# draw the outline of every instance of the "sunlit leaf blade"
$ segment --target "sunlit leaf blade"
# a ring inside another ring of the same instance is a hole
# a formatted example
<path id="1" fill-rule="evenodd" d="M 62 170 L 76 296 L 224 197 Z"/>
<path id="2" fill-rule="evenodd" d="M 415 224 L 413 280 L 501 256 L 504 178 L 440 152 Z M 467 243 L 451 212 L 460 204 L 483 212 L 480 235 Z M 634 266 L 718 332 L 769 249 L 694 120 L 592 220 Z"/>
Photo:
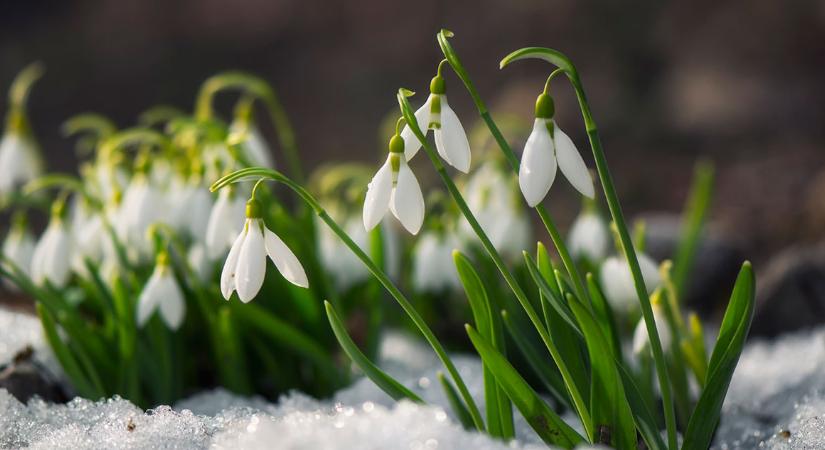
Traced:
<path id="1" fill-rule="evenodd" d="M 331 303 L 325 300 L 325 306 L 328 319 L 334 333 L 341 347 L 350 358 L 361 370 L 364 374 L 386 393 L 395 400 L 408 399 L 418 403 L 424 403 L 421 398 L 384 372 L 369 360 L 360 350 L 350 336 Z"/>
<path id="2" fill-rule="evenodd" d="M 615 357 L 619 360 L 623 360 L 622 354 L 621 341 L 612 308 L 606 300 L 593 275 L 589 272 L 586 277 L 588 291 L 591 299 L 594 311 L 604 334 L 609 340 Z"/>
<path id="3" fill-rule="evenodd" d="M 445 393 L 445 395 L 452 409 L 462 425 L 466 430 L 470 430 L 474 429 L 473 419 L 457 392 L 448 379 L 444 375 L 440 370 L 437 374 L 438 379 Z"/>
<path id="4" fill-rule="evenodd" d="M 742 267 L 736 281 L 731 298 L 720 328 L 719 336 L 713 351 L 708 369 L 707 381 L 692 415 L 685 436 L 682 450 L 698 450 L 708 448 L 719 419 L 722 406 L 727 390 L 745 343 L 753 315 L 755 292 L 755 280 L 751 264 L 747 261 Z"/>
<path id="5" fill-rule="evenodd" d="M 713 165 L 706 161 L 701 161 L 695 166 L 693 180 L 686 206 L 683 213 L 682 234 L 675 254 L 672 275 L 677 294 L 681 299 L 685 294 L 686 286 L 700 240 L 704 222 L 710 205 L 713 193 L 714 175 Z"/>
<path id="6" fill-rule="evenodd" d="M 458 251 L 453 251 L 453 258 L 458 275 L 466 294 L 474 319 L 475 324 L 481 335 L 496 347 L 492 320 L 493 316 L 488 295 L 478 274 L 469 259 Z M 483 371 L 487 425 L 488 432 L 493 436 L 503 436 L 501 411 L 498 400 L 499 395 L 497 383 L 489 368 L 484 364 Z"/>
<path id="7" fill-rule="evenodd" d="M 582 334 L 567 304 L 562 299 L 555 295 L 553 290 L 539 271 L 535 263 L 528 253 L 524 251 L 524 257 L 527 269 L 530 275 L 537 286 L 543 297 L 546 297 L 552 307 L 570 327 L 580 335 Z"/>
<path id="8" fill-rule="evenodd" d="M 474 346 L 484 362 L 490 367 L 497 380 L 530 425 L 544 442 L 566 448 L 571 448 L 580 443 L 585 442 L 584 438 L 568 425 L 553 411 L 547 405 L 505 358 L 499 353 L 479 334 L 471 326 L 466 325 L 467 332 Z"/>
<path id="9" fill-rule="evenodd" d="M 615 448 L 622 449 L 631 449 L 635 447 L 636 441 L 636 431 L 630 406 L 625 395 L 623 386 L 609 342 L 595 318 L 587 308 L 569 297 L 568 303 L 579 322 L 584 334 L 590 359 L 591 373 L 591 391 L 590 402 L 591 414 L 597 430 L 602 430 L 607 427 L 610 442 L 600 442 L 611 445 Z M 596 439 L 602 439 L 602 436 L 595 436 Z"/>

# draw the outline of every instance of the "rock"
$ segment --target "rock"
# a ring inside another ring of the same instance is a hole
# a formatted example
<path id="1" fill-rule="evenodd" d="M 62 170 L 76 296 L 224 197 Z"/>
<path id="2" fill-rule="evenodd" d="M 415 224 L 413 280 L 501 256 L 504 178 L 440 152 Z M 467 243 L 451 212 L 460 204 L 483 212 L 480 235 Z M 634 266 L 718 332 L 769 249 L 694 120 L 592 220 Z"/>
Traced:
<path id="1" fill-rule="evenodd" d="M 23 404 L 33 397 L 38 397 L 46 401 L 57 403 L 63 403 L 69 400 L 60 382 L 47 369 L 32 358 L 34 351 L 32 347 L 28 346 L 15 355 L 12 361 L 4 366 L 0 366 L 0 389 L 5 389 Z"/>
<path id="2" fill-rule="evenodd" d="M 775 336 L 784 332 L 811 327 L 822 323 L 825 319 L 825 240 L 813 246 L 795 246 L 781 252 L 757 278 L 757 299 L 755 315 L 751 331 L 751 335 L 764 336 Z"/>

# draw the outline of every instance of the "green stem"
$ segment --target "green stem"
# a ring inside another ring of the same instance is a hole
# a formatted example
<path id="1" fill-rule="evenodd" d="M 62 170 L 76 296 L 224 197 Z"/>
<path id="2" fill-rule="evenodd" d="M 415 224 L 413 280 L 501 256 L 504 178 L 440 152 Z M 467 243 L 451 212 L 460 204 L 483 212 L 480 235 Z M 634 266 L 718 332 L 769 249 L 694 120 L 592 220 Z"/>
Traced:
<path id="1" fill-rule="evenodd" d="M 406 97 L 409 92 L 401 88 L 398 95 L 398 100 L 403 114 L 407 121 L 410 128 L 419 140 L 439 175 L 459 208 L 478 237 L 483 246 L 532 322 L 551 354 L 565 380 L 572 399 L 587 434 L 591 439 L 594 435 L 591 420 L 583 398 L 577 388 L 575 382 L 540 317 L 535 310 L 529 300 L 480 225 L 458 189 L 448 174 L 437 153 L 428 142 L 417 123 L 411 107 Z"/>
<path id="2" fill-rule="evenodd" d="M 391 280 L 350 237 L 328 214 L 316 199 L 304 188 L 299 184 L 276 170 L 258 167 L 242 169 L 227 175 L 214 183 L 209 189 L 213 192 L 231 183 L 254 177 L 264 177 L 282 183 L 294 191 L 341 240 L 366 267 L 373 276 L 382 284 L 398 303 L 411 319 L 435 352 L 456 384 L 462 397 L 467 404 L 476 427 L 480 431 L 484 431 L 484 424 L 480 412 L 467 387 L 457 369 L 432 331 L 410 302 Z"/>
<path id="3" fill-rule="evenodd" d="M 438 42 L 448 62 L 462 81 L 476 106 L 480 115 L 514 172 L 518 175 L 519 169 L 519 163 L 518 159 L 491 116 L 485 104 L 478 93 L 474 85 L 448 40 L 453 34 L 447 30 L 441 30 L 438 35 Z M 568 274 L 573 282 L 577 297 L 584 301 L 589 299 L 588 292 L 585 288 L 583 278 L 570 253 L 564 240 L 546 208 L 540 204 L 535 208 L 551 239 Z M 548 83 L 555 74 L 555 71 L 548 79 Z M 590 305 L 589 300 L 585 304 Z"/>
<path id="4" fill-rule="evenodd" d="M 641 306 L 653 353 L 656 371 L 661 390 L 668 437 L 669 448 L 673 450 L 677 449 L 676 422 L 670 382 L 665 359 L 660 340 L 656 327 L 650 300 L 630 234 L 626 224 L 602 147 L 599 135 L 576 68 L 566 56 L 557 51 L 544 48 L 533 47 L 515 51 L 503 59 L 500 64 L 501 68 L 514 61 L 526 58 L 537 58 L 542 59 L 564 70 L 576 94 L 600 179 L 613 221 L 616 225 L 622 246 L 625 250 L 625 255 L 633 277 L 635 287 Z"/>
<path id="5" fill-rule="evenodd" d="M 295 133 L 283 106 L 274 90 L 263 79 L 243 72 L 231 71 L 218 74 L 208 79 L 203 83 L 197 98 L 195 115 L 198 120 L 207 120 L 212 118 L 212 100 L 219 91 L 232 89 L 243 91 L 260 99 L 264 104 L 268 112 L 292 176 L 298 181 L 302 183 L 305 178 L 298 155 Z"/>

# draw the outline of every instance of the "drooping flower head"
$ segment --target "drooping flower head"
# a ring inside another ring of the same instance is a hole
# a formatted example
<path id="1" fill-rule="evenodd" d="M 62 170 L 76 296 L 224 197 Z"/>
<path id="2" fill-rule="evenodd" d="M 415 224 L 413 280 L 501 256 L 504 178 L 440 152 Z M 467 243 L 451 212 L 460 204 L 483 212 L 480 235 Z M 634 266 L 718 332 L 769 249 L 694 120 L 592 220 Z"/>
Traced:
<path id="1" fill-rule="evenodd" d="M 638 308 L 639 303 L 631 271 L 625 257 L 621 255 L 617 255 L 605 259 L 600 269 L 600 282 L 606 297 L 616 312 L 626 314 Z M 637 257 L 641 271 L 648 293 L 652 292 L 663 283 L 656 264 L 648 255 L 642 252 L 637 252 Z"/>
<path id="2" fill-rule="evenodd" d="M 245 203 L 234 187 L 230 186 L 221 190 L 210 212 L 206 231 L 205 244 L 208 258 L 215 260 L 226 254 L 235 239 L 244 227 L 244 219 Z"/>
<path id="3" fill-rule="evenodd" d="M 164 250 L 158 254 L 154 270 L 138 299 L 137 312 L 137 326 L 143 327 L 155 311 L 159 310 L 163 321 L 171 330 L 177 330 L 183 322 L 186 310 L 186 306 L 183 294 L 176 280 L 170 265 L 168 253 Z"/>
<path id="4" fill-rule="evenodd" d="M 304 288 L 308 287 L 308 280 L 305 272 L 300 262 L 296 256 L 276 234 L 267 229 L 263 221 L 263 208 L 259 201 L 255 199 L 253 190 L 253 197 L 246 203 L 246 220 L 243 230 L 234 241 L 227 257 L 221 276 L 221 291 L 225 299 L 229 300 L 233 291 L 237 291 L 239 298 L 244 302 L 249 302 L 257 295 L 262 286 L 266 271 L 266 260 L 267 254 L 280 273 L 287 281 Z"/>
<path id="5" fill-rule="evenodd" d="M 592 199 L 595 192 L 591 176 L 582 158 L 571 139 L 559 128 L 553 119 L 554 111 L 554 102 L 546 90 L 538 96 L 536 103 L 534 125 L 525 145 L 519 170 L 519 186 L 529 206 L 534 207 L 545 198 L 554 180 L 558 168 L 571 184 L 583 195 Z"/>
<path id="6" fill-rule="evenodd" d="M 427 130 L 433 130 L 437 150 L 439 154 L 446 162 L 460 171 L 465 173 L 469 172 L 471 157 L 470 145 L 465 131 L 456 114 L 449 105 L 445 93 L 445 81 L 441 72 L 446 59 L 439 64 L 437 74 L 430 82 L 430 94 L 427 100 L 415 113 L 415 117 L 420 129 L 426 134 Z M 404 138 L 405 156 L 407 161 L 411 160 L 420 149 L 422 144 L 407 124 L 400 135 Z"/>
<path id="7" fill-rule="evenodd" d="M 364 225 L 367 231 L 373 229 L 383 218 L 389 209 L 398 220 L 410 234 L 417 234 L 423 223 L 425 206 L 419 183 L 409 167 L 404 157 L 405 141 L 400 135 L 398 131 L 402 119 L 398 120 L 395 134 L 390 140 L 388 158 L 369 183 L 364 203 L 363 218 Z"/>
<path id="8" fill-rule="evenodd" d="M 607 225 L 604 220 L 599 214 L 593 202 L 588 199 L 585 203 L 584 207 L 571 226 L 568 239 L 569 250 L 573 257 L 579 259 L 586 259 L 593 264 L 598 265 L 607 255 L 610 244 L 610 232 Z"/>
<path id="9" fill-rule="evenodd" d="M 651 299 L 654 320 L 662 349 L 667 353 L 670 349 L 672 340 L 672 335 L 662 303 L 661 291 L 656 291 Z M 650 352 L 650 341 L 645 322 L 643 316 L 639 321 L 634 332 L 632 345 L 634 354 L 641 355 L 645 352 Z"/>
<path id="10" fill-rule="evenodd" d="M 18 187 L 39 176 L 42 171 L 42 164 L 37 143 L 31 131 L 26 111 L 26 103 L 31 86 L 42 76 L 44 71 L 42 65 L 38 63 L 33 63 L 25 68 L 15 79 L 10 90 L 9 99 L 9 107 L 4 134 L 0 142 L 0 197 L 4 197 L 10 194 Z"/>
<path id="11" fill-rule="evenodd" d="M 17 213 L 13 218 L 13 224 L 3 243 L 2 250 L 3 256 L 20 269 L 25 274 L 30 276 L 31 262 L 35 247 L 35 241 L 28 229 L 26 217 L 23 213 Z M 8 287 L 12 288 L 15 286 L 4 278 L 4 284 Z"/>
<path id="12" fill-rule="evenodd" d="M 69 226 L 64 217 L 65 209 L 65 197 L 61 197 L 53 204 L 51 218 L 46 230 L 35 247 L 31 264 L 31 277 L 34 282 L 41 285 L 48 282 L 58 289 L 64 287 L 68 281 L 71 272 L 72 242 L 72 234 Z"/>

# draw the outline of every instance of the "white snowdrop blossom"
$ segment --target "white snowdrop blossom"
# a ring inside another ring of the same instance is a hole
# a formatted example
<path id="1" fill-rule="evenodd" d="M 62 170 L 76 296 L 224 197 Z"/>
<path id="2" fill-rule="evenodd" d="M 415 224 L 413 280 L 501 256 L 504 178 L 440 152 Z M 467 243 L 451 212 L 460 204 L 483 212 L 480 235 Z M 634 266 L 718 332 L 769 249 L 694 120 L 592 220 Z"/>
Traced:
<path id="1" fill-rule="evenodd" d="M 450 165 L 464 173 L 468 173 L 471 161 L 471 154 L 469 142 L 465 131 L 456 114 L 448 104 L 440 64 L 438 75 L 432 79 L 430 87 L 431 93 L 426 101 L 414 114 L 419 127 L 425 135 L 428 130 L 433 130 L 437 150 L 439 155 Z M 407 161 L 411 160 L 419 150 L 422 144 L 407 124 L 401 134 L 405 144 L 405 156 Z"/>
<path id="2" fill-rule="evenodd" d="M 329 229 L 325 224 L 318 223 L 318 257 L 323 266 L 332 276 L 338 289 L 344 290 L 368 278 L 370 274 L 366 267 L 361 262 L 349 249 L 334 232 Z M 343 221 L 344 230 L 363 252 L 369 252 L 369 235 L 356 216 Z"/>
<path id="3" fill-rule="evenodd" d="M 663 351 L 667 353 L 671 347 L 672 339 L 671 332 L 667 322 L 667 319 L 662 307 L 657 301 L 652 304 L 654 320 Z M 650 342 L 643 316 L 639 321 L 634 332 L 632 345 L 634 354 L 639 355 L 646 351 L 650 351 Z"/>
<path id="4" fill-rule="evenodd" d="M 437 293 L 446 290 L 459 289 L 461 285 L 453 260 L 452 251 L 461 247 L 457 237 L 451 233 L 427 233 L 420 238 L 415 247 L 413 261 L 413 284 L 419 290 Z"/>
<path id="5" fill-rule="evenodd" d="M 24 224 L 20 226 L 15 226 L 10 230 L 3 243 L 2 252 L 5 257 L 25 274 L 30 276 L 31 270 L 31 263 L 35 247 L 35 242 L 30 232 L 26 228 Z M 4 279 L 4 283 L 7 287 L 16 288 L 12 283 Z"/>
<path id="6" fill-rule="evenodd" d="M 10 194 L 17 187 L 39 176 L 41 172 L 41 163 L 36 145 L 32 139 L 17 131 L 7 131 L 0 141 L 0 196 Z"/>
<path id="7" fill-rule="evenodd" d="M 617 312 L 626 314 L 638 308 L 638 298 L 629 265 L 623 256 L 613 256 L 606 259 L 602 264 L 600 271 L 600 280 L 604 293 L 611 305 Z M 653 292 L 662 282 L 656 263 L 646 254 L 639 252 L 637 258 L 648 293 Z"/>
<path id="8" fill-rule="evenodd" d="M 591 209 L 585 209 L 575 220 L 571 227 L 568 242 L 570 252 L 574 258 L 586 258 L 593 263 L 597 264 L 603 260 L 606 256 L 610 245 L 610 233 L 606 223 L 597 212 Z"/>
<path id="9" fill-rule="evenodd" d="M 389 209 L 401 223 L 407 231 L 414 235 L 418 233 L 423 223 L 425 208 L 423 196 L 418 182 L 402 155 L 404 148 L 404 140 L 397 134 L 390 140 L 390 152 L 386 161 L 377 172 L 369 184 L 364 203 L 363 216 L 364 227 L 368 231 L 374 228 L 383 218 Z"/>
<path id="10" fill-rule="evenodd" d="M 205 241 L 210 216 L 213 205 L 212 195 L 209 191 L 207 187 L 196 182 L 190 184 L 188 197 L 186 203 L 180 206 L 184 218 L 183 223 L 183 228 L 195 241 L 200 242 Z"/>
<path id="11" fill-rule="evenodd" d="M 57 288 L 63 288 L 69 280 L 70 272 L 70 265 L 72 254 L 72 233 L 65 221 L 58 214 L 54 214 L 46 230 L 37 243 L 32 256 L 30 275 L 33 281 L 38 284 L 43 284 L 47 281 Z"/>
<path id="12" fill-rule="evenodd" d="M 240 145 L 244 152 L 244 155 L 252 165 L 270 168 L 274 168 L 275 164 L 269 146 L 257 127 L 244 118 L 236 118 L 231 125 L 229 131 L 231 136 L 233 134 L 242 136 L 242 140 L 240 141 Z"/>
<path id="13" fill-rule="evenodd" d="M 534 207 L 540 203 L 546 196 L 555 179 L 557 168 L 562 172 L 575 189 L 588 198 L 593 198 L 595 193 L 592 179 L 586 165 L 571 139 L 560 129 L 552 118 L 553 112 L 552 99 L 546 94 L 541 94 L 536 104 L 536 117 L 532 131 L 527 140 L 524 149 L 519 169 L 519 184 L 523 195 L 529 206 Z"/>
<path id="14" fill-rule="evenodd" d="M 514 178 L 508 176 L 508 172 L 501 169 L 496 162 L 490 161 L 483 164 L 469 179 L 464 189 L 466 201 L 482 228 L 488 236 L 496 249 L 507 258 L 522 258 L 522 251 L 528 248 L 531 239 L 530 220 L 520 200 Z M 460 224 L 460 232 L 470 240 L 475 240 L 476 236 L 466 219 L 462 218 Z"/>
<path id="15" fill-rule="evenodd" d="M 164 199 L 160 192 L 152 185 L 144 174 L 137 174 L 131 181 L 124 194 L 117 217 L 118 223 L 115 228 L 122 232 L 122 238 L 131 246 L 130 250 L 136 251 L 139 257 L 145 256 L 150 253 L 150 243 L 146 234 L 149 226 L 153 223 L 160 221 L 164 216 Z"/>
<path id="16" fill-rule="evenodd" d="M 182 324 L 186 310 L 186 305 L 183 294 L 175 278 L 169 263 L 168 253 L 162 252 L 158 257 L 154 270 L 138 299 L 137 312 L 137 323 L 139 327 L 143 327 L 155 311 L 159 309 L 162 320 L 171 330 L 177 330 Z"/>
<path id="17" fill-rule="evenodd" d="M 304 288 L 308 287 L 308 280 L 305 272 L 299 260 L 280 238 L 271 231 L 265 227 L 262 217 L 260 203 L 253 198 L 247 202 L 246 211 L 246 220 L 243 230 L 234 241 L 228 255 L 221 274 L 221 291 L 225 299 L 229 300 L 233 291 L 237 291 L 239 298 L 245 303 L 251 301 L 258 293 L 263 283 L 266 271 L 266 260 L 267 254 L 280 273 L 287 281 Z"/>
<path id="18" fill-rule="evenodd" d="M 232 187 L 227 187 L 219 192 L 218 198 L 211 209 L 206 229 L 205 242 L 208 257 L 213 260 L 222 257 L 231 246 L 237 235 L 244 229 L 244 219 L 245 203 Z"/>

